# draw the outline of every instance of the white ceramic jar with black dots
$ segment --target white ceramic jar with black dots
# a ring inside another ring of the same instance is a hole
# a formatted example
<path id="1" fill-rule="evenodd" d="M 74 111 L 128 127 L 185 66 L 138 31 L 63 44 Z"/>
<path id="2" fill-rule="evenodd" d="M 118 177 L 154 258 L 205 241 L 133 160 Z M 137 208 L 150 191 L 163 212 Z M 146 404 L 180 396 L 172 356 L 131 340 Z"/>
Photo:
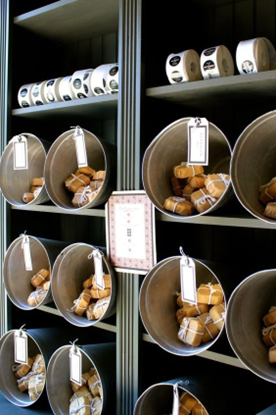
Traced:
<path id="1" fill-rule="evenodd" d="M 87 69 L 83 70 L 79 70 L 74 72 L 72 76 L 72 80 L 71 82 L 74 98 L 79 99 L 87 98 L 93 96 L 92 91 L 90 85 L 90 79 L 94 69 Z"/>

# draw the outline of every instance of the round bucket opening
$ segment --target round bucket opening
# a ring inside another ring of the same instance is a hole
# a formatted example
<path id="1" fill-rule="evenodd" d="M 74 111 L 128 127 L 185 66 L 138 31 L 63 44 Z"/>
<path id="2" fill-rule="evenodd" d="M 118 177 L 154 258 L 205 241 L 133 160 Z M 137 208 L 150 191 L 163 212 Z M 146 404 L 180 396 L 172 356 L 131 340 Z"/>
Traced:
<path id="1" fill-rule="evenodd" d="M 10 141 L 3 152 L 0 163 L 0 187 L 4 197 L 11 205 L 18 206 L 24 206 L 43 203 L 49 200 L 43 179 L 44 175 L 44 165 L 46 158 L 46 152 L 50 145 L 46 141 L 38 139 L 35 135 L 28 133 L 22 133 L 19 137 L 25 137 L 27 144 L 28 168 L 16 170 L 14 168 L 14 145 L 13 140 Z M 35 179 L 39 179 L 33 183 L 31 182 Z M 23 200 L 23 195 L 27 195 L 24 197 L 25 203 Z"/>
<path id="2" fill-rule="evenodd" d="M 164 208 L 164 201 L 174 195 L 171 179 L 173 176 L 173 168 L 187 161 L 187 156 L 188 152 L 187 145 L 188 141 L 187 134 L 187 126 L 191 118 L 184 118 L 176 121 L 169 125 L 157 135 L 148 147 L 144 155 L 142 172 L 144 188 L 148 196 L 157 209 L 163 213 L 174 218 L 187 219 L 205 214 L 214 210 L 226 203 L 232 195 L 231 181 L 227 186 L 218 200 L 214 199 L 207 202 L 208 208 L 204 211 L 198 212 L 195 208 L 193 213 L 186 216 L 180 215 Z M 209 165 L 204 167 L 204 174 L 229 174 L 231 154 L 231 147 L 225 135 L 213 124 L 209 122 Z"/>
<path id="3" fill-rule="evenodd" d="M 114 271 L 108 260 L 103 256 L 103 271 L 108 276 L 106 281 L 106 289 L 102 290 L 92 287 L 92 279 L 89 278 L 94 275 L 94 262 L 93 258 L 88 258 L 96 248 L 91 245 L 80 243 L 76 243 L 65 248 L 57 258 L 53 266 L 52 287 L 53 298 L 56 306 L 67 321 L 72 324 L 79 327 L 87 327 L 93 325 L 99 321 L 108 317 L 115 313 L 116 299 L 116 281 Z M 77 302 L 85 288 L 87 296 L 87 301 L 83 304 Z M 90 281 L 83 287 L 83 283 L 90 279 Z M 81 306 L 80 310 L 75 309 L 76 305 Z M 96 304 L 93 313 L 91 313 L 94 304 Z M 88 316 L 93 319 L 88 320 Z"/>
<path id="4" fill-rule="evenodd" d="M 266 206 L 259 200 L 260 194 L 259 190 L 261 186 L 267 184 L 276 176 L 275 171 L 276 149 L 275 139 L 276 129 L 276 111 L 272 111 L 258 118 L 246 127 L 239 137 L 234 148 L 231 163 L 231 178 L 234 191 L 239 201 L 247 211 L 257 218 L 269 223 L 276 224 L 276 213 L 274 218 L 264 215 Z M 276 209 L 275 203 L 268 215 L 274 215 L 274 207 Z M 272 194 L 270 202 L 275 202 L 274 192 Z"/>
<path id="5" fill-rule="evenodd" d="M 17 380 L 13 371 L 12 367 L 18 364 L 14 362 L 14 336 L 15 330 L 12 330 L 3 335 L 0 341 L 0 359 L 1 363 L 0 368 L 0 388 L 4 396 L 12 403 L 17 406 L 23 407 L 27 407 L 31 405 L 37 401 L 42 394 L 45 387 L 45 377 L 43 382 L 43 374 L 39 380 L 43 385 L 43 389 L 39 395 L 33 393 L 33 400 L 29 398 L 28 390 L 21 392 L 18 387 Z M 28 339 L 28 353 L 29 357 L 33 358 L 38 355 L 42 355 L 45 362 L 44 356 L 42 352 L 34 338 L 27 333 Z"/>
<path id="6" fill-rule="evenodd" d="M 80 350 L 82 357 L 82 372 L 84 385 L 92 395 L 92 400 L 89 396 L 90 404 L 95 405 L 95 414 L 107 413 L 108 407 L 113 408 L 114 411 L 114 401 L 109 401 L 114 397 L 115 385 L 115 346 L 112 344 L 98 344 L 96 345 L 90 345 L 82 346 Z M 78 397 L 78 391 L 74 393 L 70 380 L 69 361 L 69 354 L 71 346 L 63 346 L 54 352 L 49 362 L 47 370 L 47 393 L 50 405 L 53 411 L 57 415 L 69 413 L 70 398 Z M 95 369 L 95 374 L 90 373 L 92 367 Z M 97 385 L 95 385 L 95 379 L 99 379 Z M 96 374 L 96 378 L 90 378 Z M 92 376 L 88 377 L 89 372 Z M 113 409 L 110 409 L 111 414 Z M 97 397 L 96 402 L 94 399 Z"/>
<path id="7" fill-rule="evenodd" d="M 145 327 L 149 334 L 157 343 L 163 349 L 175 355 L 182 356 L 190 356 L 199 354 L 212 346 L 218 339 L 223 331 L 224 323 L 222 319 L 221 328 L 214 337 L 203 344 L 201 342 L 197 347 L 185 343 L 177 337 L 180 328 L 180 324 L 177 319 L 176 313 L 179 308 L 177 304 L 178 293 L 180 292 L 180 257 L 171 257 L 160 262 L 148 273 L 143 282 L 141 287 L 139 299 L 139 306 L 141 318 Z M 196 267 L 196 276 L 197 288 L 202 284 L 212 284 L 221 285 L 217 277 L 208 266 L 197 260 L 193 259 Z M 200 310 L 204 312 L 205 328 L 207 323 L 205 319 L 207 316 L 205 310 Z M 193 318 L 197 319 L 199 313 L 195 313 Z M 225 295 L 222 286 L 223 300 L 225 301 Z M 199 329 L 205 333 L 204 327 Z M 225 310 L 226 304 L 225 302 L 223 310 Z M 208 308 L 212 306 L 204 305 Z M 198 327 L 195 331 L 199 331 Z"/>
<path id="8" fill-rule="evenodd" d="M 263 318 L 268 314 L 270 307 L 276 305 L 276 269 L 262 271 L 255 273 L 248 277 L 238 285 L 231 295 L 228 303 L 225 326 L 228 339 L 232 349 L 245 366 L 258 376 L 272 383 L 276 383 L 276 372 L 275 365 L 269 363 L 268 353 L 269 349 L 264 342 L 262 332 L 264 325 Z"/>
<path id="9" fill-rule="evenodd" d="M 145 414 L 149 415 L 170 414 L 172 413 L 173 401 L 173 381 L 156 384 L 151 386 L 141 395 L 137 401 L 134 411 L 134 415 L 141 415 Z M 179 414 L 185 414 L 192 413 L 193 408 L 195 413 L 204 415 L 208 415 L 208 413 L 204 406 L 196 396 L 183 386 L 178 385 L 178 389 L 180 401 L 179 410 Z"/>
<path id="10" fill-rule="evenodd" d="M 44 172 L 46 188 L 50 198 L 57 206 L 65 210 L 76 210 L 94 207 L 106 202 L 110 195 L 113 189 L 115 156 L 113 146 L 104 143 L 89 131 L 83 130 L 84 134 L 88 165 L 91 168 L 96 172 L 94 177 L 90 176 L 88 180 L 86 176 L 80 176 L 81 180 L 79 190 L 69 191 L 65 185 L 65 181 L 74 181 L 74 176 L 78 169 L 75 142 L 73 138 L 74 130 L 69 130 L 58 137 L 52 145 L 49 151 L 46 159 Z M 72 201 L 74 198 L 74 205 Z"/>

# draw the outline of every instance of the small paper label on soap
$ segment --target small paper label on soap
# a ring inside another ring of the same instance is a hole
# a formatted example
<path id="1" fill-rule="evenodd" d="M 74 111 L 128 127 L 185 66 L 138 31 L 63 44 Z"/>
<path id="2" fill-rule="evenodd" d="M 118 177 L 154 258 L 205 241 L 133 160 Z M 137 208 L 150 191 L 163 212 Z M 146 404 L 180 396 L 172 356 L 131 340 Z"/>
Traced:
<path id="1" fill-rule="evenodd" d="M 87 155 L 86 147 L 85 142 L 85 138 L 83 130 L 77 126 L 74 136 L 73 136 L 75 143 L 76 152 L 78 167 L 79 168 L 88 166 Z"/>
<path id="2" fill-rule="evenodd" d="M 26 333 L 25 333 L 21 330 L 17 330 L 14 335 L 14 361 L 17 363 L 24 364 L 28 364 L 28 339 Z"/>
<path id="3" fill-rule="evenodd" d="M 103 256 L 101 252 L 99 250 L 95 249 L 93 252 L 94 265 L 94 269 L 96 284 L 96 286 L 100 289 L 104 290 L 105 288 L 104 278 L 103 265 Z"/>
<path id="4" fill-rule="evenodd" d="M 23 238 L 22 246 L 24 259 L 25 266 L 25 270 L 28 271 L 32 271 L 33 269 L 31 253 L 30 245 L 30 241 L 28 236 L 24 235 Z"/>
<path id="5" fill-rule="evenodd" d="M 173 385 L 173 402 L 172 415 L 178 415 L 179 413 L 179 404 L 180 404 L 178 388 L 178 384 L 177 383 Z"/>
<path id="6" fill-rule="evenodd" d="M 74 345 L 70 350 L 69 356 L 70 362 L 70 381 L 71 381 L 81 386 L 82 386 L 82 355 L 79 349 L 79 348 Z"/>
<path id="7" fill-rule="evenodd" d="M 28 169 L 28 155 L 27 140 L 25 137 L 21 136 L 15 136 L 13 140 L 13 164 L 14 170 L 24 170 Z"/>
<path id="8" fill-rule="evenodd" d="M 182 302 L 183 301 L 193 304 L 197 304 L 197 300 L 196 277 L 196 272 L 195 265 L 194 261 L 190 258 L 183 256 L 180 261 L 180 271 L 181 293 Z"/>
<path id="9" fill-rule="evenodd" d="M 192 118 L 188 123 L 188 155 L 187 159 L 188 165 L 200 165 L 207 166 L 209 163 L 209 124 L 206 118 Z"/>

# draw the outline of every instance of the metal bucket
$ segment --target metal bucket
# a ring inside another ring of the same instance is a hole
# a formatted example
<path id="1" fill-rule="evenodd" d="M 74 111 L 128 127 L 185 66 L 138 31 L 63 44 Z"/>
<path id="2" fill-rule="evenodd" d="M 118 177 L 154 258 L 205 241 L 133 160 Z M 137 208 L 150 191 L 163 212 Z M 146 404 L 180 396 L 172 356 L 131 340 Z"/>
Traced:
<path id="1" fill-rule="evenodd" d="M 39 400 L 43 395 L 46 396 L 46 389 L 45 384 L 43 391 L 37 399 L 33 401 L 29 399 L 28 395 L 19 391 L 14 374 L 11 367 L 14 365 L 14 334 L 16 330 L 11 330 L 4 334 L 0 340 L 0 388 L 4 396 L 12 403 L 17 406 L 24 407 L 30 406 Z M 67 341 L 63 335 L 60 329 L 49 328 L 45 329 L 32 329 L 25 332 L 28 337 L 28 353 L 29 357 L 33 357 L 38 353 L 42 354 L 45 362 L 46 371 L 47 373 L 47 365 L 50 358 L 55 350 Z"/>
<path id="2" fill-rule="evenodd" d="M 13 142 L 10 141 L 3 152 L 0 163 L 0 187 L 4 197 L 11 205 L 24 207 L 33 204 L 40 204 L 48 201 L 49 199 L 46 189 L 45 184 L 43 184 L 42 189 L 38 195 L 38 196 L 28 203 L 24 203 L 22 199 L 24 192 L 30 192 L 31 182 L 33 178 L 39 178 L 43 177 L 44 169 L 44 165 L 46 158 L 46 154 L 50 146 L 48 142 L 40 139 L 34 135 L 29 133 L 23 133 L 19 135 L 27 138 L 28 154 L 28 169 L 22 170 L 14 170 L 13 159 L 14 157 Z"/>
<path id="3" fill-rule="evenodd" d="M 228 339 L 231 346 L 234 352 L 244 365 L 256 375 L 272 383 L 276 383 L 276 374 L 275 367 L 269 363 L 268 356 L 268 347 L 264 344 L 262 339 L 263 317 L 267 314 L 270 307 L 276 305 L 276 269 L 270 269 L 257 272 L 244 279 L 236 288 L 231 295 L 228 303 L 225 326 Z"/>
<path id="4" fill-rule="evenodd" d="M 143 162 L 142 175 L 144 188 L 148 196 L 157 209 L 166 215 L 184 220 L 191 218 L 191 216 L 182 216 L 166 210 L 163 207 L 165 199 L 173 195 L 171 183 L 171 178 L 173 174 L 173 167 L 187 161 L 187 125 L 191 118 L 184 118 L 176 121 L 169 125 L 158 134 L 148 147 L 144 155 Z M 225 135 L 213 124 L 209 122 L 209 165 L 204 168 L 206 174 L 217 173 L 224 173 L 229 174 L 231 154 L 231 147 Z M 233 195 L 231 181 L 226 190 L 218 201 L 214 205 L 204 212 L 191 215 L 194 217 L 208 213 L 220 207 L 229 201 Z"/>
<path id="5" fill-rule="evenodd" d="M 234 147 L 230 168 L 233 188 L 238 199 L 245 209 L 250 212 L 253 216 L 266 222 L 276 224 L 275 220 L 268 218 L 263 214 L 265 207 L 259 200 L 259 187 L 269 182 L 275 175 L 276 145 L 275 147 L 276 124 L 276 111 L 274 110 L 261 116 L 248 125 L 238 138 Z"/>
<path id="6" fill-rule="evenodd" d="M 35 288 L 31 284 L 31 277 L 44 268 L 46 269 L 50 268 L 50 273 L 52 276 L 52 269 L 55 259 L 64 247 L 69 244 L 64 242 L 35 237 L 28 235 L 29 238 L 33 269 L 33 271 L 26 271 L 22 246 L 24 236 L 22 234 L 10 244 L 5 255 L 3 270 L 4 281 L 6 290 L 9 298 L 13 303 L 14 305 L 23 310 L 32 310 L 40 306 L 40 305 L 49 303 L 53 301 L 52 298 L 51 287 L 42 301 L 37 306 L 31 307 L 27 302 L 27 298 Z"/>
<path id="7" fill-rule="evenodd" d="M 82 356 L 82 373 L 89 371 L 93 365 L 94 366 L 101 380 L 103 393 L 103 405 L 102 414 L 114 413 L 114 409 L 116 400 L 115 396 L 116 390 L 116 369 L 115 360 L 116 348 L 115 343 L 104 343 L 106 344 L 83 345 L 80 349 Z M 70 383 L 69 358 L 70 345 L 61 347 L 53 353 L 48 365 L 46 380 L 47 393 L 50 405 L 55 415 L 63 415 L 69 413 L 69 401 L 73 393 Z"/>
<path id="8" fill-rule="evenodd" d="M 194 398 L 203 406 L 208 414 L 216 414 L 221 413 L 221 407 L 217 407 L 217 402 L 213 403 L 215 401 L 212 397 L 210 393 L 208 395 L 208 385 L 191 378 L 181 378 L 177 379 L 171 380 L 152 385 L 141 394 L 136 403 L 134 410 L 134 415 L 150 415 L 171 414 L 173 405 L 173 386 L 178 382 L 179 396 L 184 392 L 188 393 Z M 205 408 L 206 400 L 209 405 Z"/>
<path id="9" fill-rule="evenodd" d="M 223 328 L 213 340 L 205 344 L 195 347 L 189 345 L 184 343 L 178 339 L 178 334 L 179 326 L 175 314 L 177 310 L 176 293 L 180 291 L 180 262 L 181 256 L 174 256 L 166 259 L 160 262 L 150 270 L 143 281 L 140 291 L 139 300 L 139 307 L 141 318 L 145 327 L 149 334 L 161 348 L 175 355 L 182 356 L 190 356 L 199 354 L 212 346 L 222 334 Z M 218 278 L 210 268 L 202 262 L 193 258 L 196 268 L 196 277 L 197 287 L 202 283 L 221 284 Z M 222 286 L 225 301 L 226 303 L 226 297 Z"/>
<path id="10" fill-rule="evenodd" d="M 88 208 L 94 207 L 106 202 L 115 187 L 116 171 L 116 151 L 115 147 L 101 140 L 92 133 L 83 129 L 84 132 L 88 163 L 89 166 L 96 170 L 105 170 L 106 174 L 102 185 L 96 197 L 90 202 L 84 206 L 80 207 L 74 207 L 72 203 L 73 194 L 66 189 L 64 183 L 67 178 L 78 169 L 76 154 L 75 143 L 73 139 L 74 130 L 70 130 L 65 132 L 57 138 L 50 148 L 46 159 L 44 172 L 46 188 L 50 198 L 57 206 L 65 210 L 73 211 Z"/>
<path id="11" fill-rule="evenodd" d="M 107 259 L 103 256 L 103 268 L 104 272 L 109 274 L 111 278 L 111 298 L 107 309 L 103 316 L 97 320 L 93 320 L 89 321 L 85 316 L 80 316 L 71 311 L 74 302 L 79 296 L 83 289 L 82 286 L 83 282 L 93 274 L 94 274 L 94 263 L 93 259 L 88 259 L 88 255 L 92 253 L 95 247 L 91 245 L 83 243 L 76 243 L 66 247 L 57 258 L 53 266 L 52 283 L 51 281 L 53 299 L 60 312 L 67 321 L 72 324 L 79 327 L 87 327 L 91 326 L 115 313 L 116 303 L 116 280 L 113 268 Z"/>

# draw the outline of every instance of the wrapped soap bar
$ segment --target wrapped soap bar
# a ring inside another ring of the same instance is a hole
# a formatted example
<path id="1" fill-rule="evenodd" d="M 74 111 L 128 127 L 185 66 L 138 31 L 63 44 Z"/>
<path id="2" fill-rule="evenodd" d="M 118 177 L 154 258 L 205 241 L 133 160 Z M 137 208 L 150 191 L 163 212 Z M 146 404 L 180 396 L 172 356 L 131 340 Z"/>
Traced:
<path id="1" fill-rule="evenodd" d="M 222 173 L 218 173 L 220 174 L 211 174 L 207 175 L 207 177 L 205 181 L 205 184 L 206 188 L 213 198 L 219 199 L 225 191 L 228 186 L 230 182 L 230 175 Z"/>
<path id="2" fill-rule="evenodd" d="M 43 286 L 42 285 L 44 291 L 48 291 L 50 289 L 50 285 L 51 283 L 52 282 L 48 281 L 44 283 Z"/>
<path id="3" fill-rule="evenodd" d="M 76 173 L 72 173 L 65 181 L 65 185 L 68 190 L 74 193 L 76 193 L 78 189 L 82 186 L 87 186 L 90 184 L 90 180 L 89 177 L 84 174 L 79 173 L 75 172 Z"/>
<path id="4" fill-rule="evenodd" d="M 79 385 L 76 383 L 71 381 L 71 385 L 73 392 L 77 392 L 79 389 L 87 384 L 89 377 L 90 379 L 90 373 L 88 372 L 86 372 L 82 374 L 82 378 L 81 385 Z"/>
<path id="5" fill-rule="evenodd" d="M 221 286 L 218 284 L 207 283 L 209 284 L 200 284 L 199 288 L 197 290 L 197 302 L 200 303 L 215 305 L 221 304 L 223 301 L 223 294 Z"/>
<path id="6" fill-rule="evenodd" d="M 174 176 L 177 178 L 183 179 L 202 174 L 204 173 L 204 168 L 203 166 L 195 165 L 189 165 L 185 162 L 184 162 L 179 165 L 175 166 L 174 165 L 173 172 Z"/>
<path id="7" fill-rule="evenodd" d="M 86 310 L 86 316 L 89 321 L 94 320 L 96 320 L 96 318 L 94 314 L 94 310 L 95 306 L 96 303 L 91 303 Z"/>
<path id="8" fill-rule="evenodd" d="M 29 306 L 34 307 L 38 306 L 43 300 L 49 291 L 44 290 L 43 287 L 38 286 L 35 291 L 31 292 L 28 298 L 27 297 L 27 302 Z"/>
<path id="9" fill-rule="evenodd" d="M 270 363 L 276 363 L 276 345 L 273 346 L 269 348 L 268 357 Z"/>
<path id="10" fill-rule="evenodd" d="M 94 191 L 100 189 L 103 184 L 103 181 L 101 180 L 93 180 L 89 183 L 91 184 L 89 185 L 92 191 Z"/>
<path id="11" fill-rule="evenodd" d="M 209 313 L 214 323 L 218 328 L 220 330 L 221 330 L 224 324 L 225 318 L 225 302 L 222 303 L 218 305 L 214 305 L 214 306 L 210 308 Z"/>
<path id="12" fill-rule="evenodd" d="M 107 309 L 110 302 L 110 296 L 103 298 L 99 300 L 95 303 L 95 306 L 93 312 L 95 319 L 98 319 L 102 317 L 105 313 Z"/>
<path id="13" fill-rule="evenodd" d="M 202 174 L 203 175 L 198 175 L 191 177 L 188 178 L 188 183 L 191 187 L 195 189 L 204 188 L 205 186 L 205 181 L 207 177 L 206 175 Z"/>
<path id="14" fill-rule="evenodd" d="M 200 213 L 204 212 L 209 209 L 217 203 L 217 199 L 211 196 L 206 188 L 202 188 L 193 192 L 191 195 L 191 202 L 194 206 L 196 210 Z"/>
<path id="15" fill-rule="evenodd" d="M 266 206 L 264 212 L 264 216 L 268 217 L 269 218 L 276 219 L 276 202 L 269 202 Z"/>
<path id="16" fill-rule="evenodd" d="M 92 168 L 88 166 L 83 167 L 79 168 L 76 172 L 76 174 L 84 174 L 89 177 L 91 177 L 95 174 L 95 170 Z"/>
<path id="17" fill-rule="evenodd" d="M 98 190 L 92 191 L 91 187 L 89 186 L 83 187 L 85 186 L 80 186 L 74 195 L 73 199 L 72 200 L 72 204 L 76 207 L 82 207 L 88 204 L 92 201 L 94 200 L 98 193 Z"/>
<path id="18" fill-rule="evenodd" d="M 274 325 L 267 327 L 263 328 L 262 332 L 263 338 L 263 342 L 269 347 L 276 345 L 276 325 Z"/>
<path id="19" fill-rule="evenodd" d="M 22 201 L 25 203 L 29 203 L 33 200 L 35 199 L 34 193 L 30 192 L 26 192 L 23 194 Z"/>
<path id="20" fill-rule="evenodd" d="M 174 176 L 172 177 L 171 178 L 171 186 L 172 184 L 173 194 L 176 196 L 182 196 L 182 190 L 186 184 L 186 183 L 185 179 L 179 179 Z"/>
<path id="21" fill-rule="evenodd" d="M 176 317 L 179 324 L 180 324 L 184 317 L 186 316 L 185 309 L 184 307 L 180 308 L 179 308 L 176 313 Z"/>
<path id="22" fill-rule="evenodd" d="M 183 392 L 180 396 L 179 401 L 179 415 L 185 414 L 190 414 L 194 407 L 198 402 L 196 399 L 187 392 Z"/>
<path id="23" fill-rule="evenodd" d="M 90 392 L 86 386 L 82 386 L 78 391 L 74 392 L 70 399 L 70 401 L 71 403 L 74 399 L 79 398 L 84 396 L 88 398 L 89 400 L 93 398 Z"/>
<path id="24" fill-rule="evenodd" d="M 95 288 L 96 289 L 92 288 L 91 291 L 91 295 L 92 299 L 99 299 L 110 296 L 111 290 L 110 288 L 107 288 L 103 290 Z"/>
<path id="25" fill-rule="evenodd" d="M 164 203 L 164 209 L 168 210 L 183 216 L 187 216 L 192 215 L 194 208 L 193 209 L 193 204 L 187 200 L 183 198 L 173 196 L 168 198 L 167 198 Z"/>
<path id="26" fill-rule="evenodd" d="M 30 377 L 28 385 L 28 392 L 30 400 L 35 400 L 39 397 L 42 392 L 44 388 L 45 382 L 45 374 L 43 373 L 39 374 L 37 374 Z"/>
<path id="27" fill-rule="evenodd" d="M 74 399 L 70 404 L 69 407 L 69 415 L 89 415 L 91 414 L 90 403 L 88 398 L 84 396 Z"/>
<path id="28" fill-rule="evenodd" d="M 26 364 L 13 365 L 12 369 L 15 373 L 15 377 L 18 379 L 22 378 L 28 374 L 28 373 L 31 369 L 33 363 L 33 359 L 29 357 L 28 359 L 28 363 Z"/>
<path id="29" fill-rule="evenodd" d="M 198 303 L 196 304 L 190 304 L 186 302 L 184 302 L 183 305 L 185 312 L 186 317 L 193 317 L 203 313 L 208 312 L 209 308 L 207 304 Z"/>
<path id="30" fill-rule="evenodd" d="M 182 195 L 181 196 L 186 200 L 190 201 L 191 199 L 191 194 L 195 191 L 195 187 L 194 189 L 190 184 L 189 184 L 185 185 L 185 186 L 182 191 Z"/>
<path id="31" fill-rule="evenodd" d="M 42 177 L 40 178 L 33 178 L 31 182 L 31 186 L 38 186 L 42 187 L 44 184 L 44 178 Z"/>
<path id="32" fill-rule="evenodd" d="M 82 316 L 86 310 L 90 302 L 91 298 L 91 293 L 89 289 L 84 289 L 80 295 L 78 299 L 74 300 L 74 306 L 72 307 L 72 311 L 73 311 L 80 316 Z"/>
<path id="33" fill-rule="evenodd" d="M 91 414 L 96 415 L 101 415 L 102 413 L 103 402 L 101 398 L 98 396 L 97 396 L 90 402 L 91 406 Z"/>
<path id="34" fill-rule="evenodd" d="M 204 344 L 211 340 L 213 340 L 218 334 L 220 330 L 219 329 L 215 323 L 213 321 L 209 313 L 207 312 L 204 313 L 198 316 L 198 320 L 199 318 L 204 324 L 204 334 L 202 338 L 202 343 Z"/>
<path id="35" fill-rule="evenodd" d="M 97 374 L 93 374 L 88 380 L 88 386 L 91 393 L 94 397 L 98 396 L 101 397 L 102 395 L 102 385 L 100 380 Z"/>
<path id="36" fill-rule="evenodd" d="M 208 414 L 204 407 L 199 403 L 198 403 L 193 407 L 192 411 L 192 415 L 208 415 Z"/>
<path id="37" fill-rule="evenodd" d="M 93 175 L 92 180 L 102 180 L 102 182 L 105 178 L 106 172 L 103 170 L 98 170 L 100 171 L 96 171 Z"/>
<path id="38" fill-rule="evenodd" d="M 270 326 L 276 323 L 276 306 L 272 306 L 269 310 L 268 314 L 264 316 L 263 320 L 265 325 L 266 326 Z"/>
<path id="39" fill-rule="evenodd" d="M 34 374 L 33 372 L 29 372 L 27 375 L 17 380 L 17 385 L 20 392 L 23 392 L 27 390 L 29 386 L 29 380 Z"/>
<path id="40" fill-rule="evenodd" d="M 108 274 L 104 274 L 104 283 L 105 289 L 110 288 L 111 288 L 111 276 Z M 96 282 L 96 278 L 94 275 L 92 279 L 92 284 L 93 288 L 97 288 Z"/>
<path id="41" fill-rule="evenodd" d="M 270 182 L 259 187 L 261 188 L 259 190 L 260 194 L 259 199 L 262 203 L 266 205 L 268 203 L 276 199 L 276 177 L 273 177 Z"/>
<path id="42" fill-rule="evenodd" d="M 83 282 L 83 288 L 88 289 L 92 287 L 92 283 L 93 275 L 90 276 L 90 277 Z"/>
<path id="43" fill-rule="evenodd" d="M 45 269 L 42 269 L 34 275 L 31 279 L 31 283 L 35 288 L 41 285 L 45 282 L 49 280 L 50 278 L 50 274 L 49 270 Z"/>
<path id="44" fill-rule="evenodd" d="M 37 373 L 35 374 L 45 373 L 45 362 L 43 356 L 41 354 L 37 354 L 34 359 L 34 361 L 32 367 L 32 372 Z"/>
<path id="45" fill-rule="evenodd" d="M 202 338 L 204 334 L 204 324 L 202 321 L 195 318 L 188 318 L 184 317 L 180 325 L 180 328 L 178 332 L 178 338 L 185 343 L 195 347 L 197 347 L 200 345 Z"/>

